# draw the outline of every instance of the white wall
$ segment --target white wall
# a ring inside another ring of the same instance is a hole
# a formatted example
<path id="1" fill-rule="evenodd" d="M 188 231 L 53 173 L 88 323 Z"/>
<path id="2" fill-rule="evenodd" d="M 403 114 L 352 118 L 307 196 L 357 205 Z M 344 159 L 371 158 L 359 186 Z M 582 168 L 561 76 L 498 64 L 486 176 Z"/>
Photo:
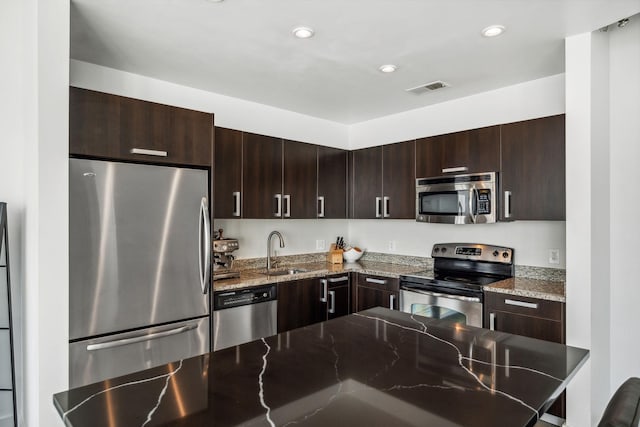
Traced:
<path id="1" fill-rule="evenodd" d="M 0 20 L 0 39 L 3 55 L 3 77 L 0 81 L 0 117 L 3 134 L 0 159 L 0 198 L 9 201 L 11 236 L 10 246 L 13 284 L 23 300 L 16 308 L 21 310 L 23 351 L 24 379 L 19 395 L 24 404 L 19 408 L 21 425 L 38 426 L 62 425 L 52 403 L 52 394 L 67 388 L 68 306 L 68 227 L 67 204 L 68 86 L 69 2 L 65 0 L 10 0 L 1 3 Z"/>
<path id="2" fill-rule="evenodd" d="M 458 131 L 564 113 L 565 109 L 564 98 L 564 74 L 560 74 L 462 98 L 368 121 L 355 124 L 350 127 L 350 148 L 355 149 Z"/>
<path id="3" fill-rule="evenodd" d="M 72 60 L 70 64 L 70 85 L 78 87 L 197 110 L 215 113 L 215 125 L 229 128 L 340 148 L 346 148 L 348 143 L 348 129 L 345 125 L 269 106 L 205 91 L 80 61 Z"/>
<path id="4" fill-rule="evenodd" d="M 637 254 L 636 245 L 640 237 L 640 229 L 637 218 L 629 212 L 638 212 L 640 208 L 638 185 L 640 181 L 640 169 L 638 163 L 640 159 L 640 14 L 632 17 L 628 25 L 621 29 L 614 29 L 610 35 L 610 100 L 611 212 L 611 239 L 610 243 L 611 283 L 611 385 L 613 390 L 629 376 L 640 376 L 640 341 L 637 334 L 637 327 L 640 323 L 640 312 L 636 303 L 640 300 L 640 288 L 637 275 Z"/>
<path id="5" fill-rule="evenodd" d="M 274 230 L 280 231 L 285 242 L 285 248 L 279 248 L 278 239 L 274 237 L 272 245 L 273 250 L 272 254 L 281 255 L 288 255 L 305 253 L 326 252 L 330 243 L 335 242 L 336 236 L 343 236 L 347 241 L 348 235 L 348 221 L 335 219 L 311 220 L 279 219 L 260 220 L 252 219 L 231 219 L 227 220 L 215 220 L 215 229 L 223 228 L 225 236 L 239 239 L 241 248 L 233 254 L 238 258 L 251 258 L 266 257 L 267 245 L 266 241 L 270 232 Z M 316 240 L 325 240 L 325 250 L 316 249 Z"/>

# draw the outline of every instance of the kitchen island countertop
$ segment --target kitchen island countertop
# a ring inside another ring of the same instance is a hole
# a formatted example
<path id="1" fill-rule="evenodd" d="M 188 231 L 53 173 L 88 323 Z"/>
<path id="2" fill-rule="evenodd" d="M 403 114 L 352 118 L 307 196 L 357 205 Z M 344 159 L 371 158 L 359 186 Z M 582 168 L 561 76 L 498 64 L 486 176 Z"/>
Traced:
<path id="1" fill-rule="evenodd" d="M 375 308 L 226 349 L 63 392 L 54 395 L 54 404 L 67 425 L 71 427 L 131 426 L 288 426 L 292 425 L 311 426 L 383 425 L 404 426 L 504 426 L 517 427 L 532 426 L 588 358 L 589 351 L 564 345 L 431 319 L 381 308 Z"/>

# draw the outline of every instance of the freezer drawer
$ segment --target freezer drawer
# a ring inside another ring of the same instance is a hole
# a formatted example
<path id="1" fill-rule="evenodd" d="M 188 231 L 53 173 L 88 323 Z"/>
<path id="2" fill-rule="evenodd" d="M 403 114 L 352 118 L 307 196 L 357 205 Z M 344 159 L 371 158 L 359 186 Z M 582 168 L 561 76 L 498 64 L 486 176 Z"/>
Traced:
<path id="1" fill-rule="evenodd" d="M 130 373 L 209 352 L 209 317 L 188 321 L 178 322 L 168 325 L 70 343 L 69 355 L 70 361 L 70 388 L 76 387 Z"/>

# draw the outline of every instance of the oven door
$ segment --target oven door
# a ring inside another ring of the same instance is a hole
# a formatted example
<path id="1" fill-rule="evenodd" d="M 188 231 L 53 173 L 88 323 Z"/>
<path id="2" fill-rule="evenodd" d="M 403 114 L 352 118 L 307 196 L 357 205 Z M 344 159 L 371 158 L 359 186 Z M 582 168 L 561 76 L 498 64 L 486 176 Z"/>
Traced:
<path id="1" fill-rule="evenodd" d="M 479 297 L 475 297 L 452 295 L 423 290 L 407 290 L 401 289 L 400 294 L 400 299 L 401 311 L 426 317 L 444 320 L 453 323 L 460 323 L 471 326 L 479 327 L 483 327 L 483 306 Z"/>

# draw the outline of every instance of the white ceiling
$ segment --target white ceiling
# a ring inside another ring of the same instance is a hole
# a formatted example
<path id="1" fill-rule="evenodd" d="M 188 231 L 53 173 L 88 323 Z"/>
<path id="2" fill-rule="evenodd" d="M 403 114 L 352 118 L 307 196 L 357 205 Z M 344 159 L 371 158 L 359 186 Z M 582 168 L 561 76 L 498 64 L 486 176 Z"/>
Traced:
<path id="1" fill-rule="evenodd" d="M 591 31 L 640 12 L 640 0 L 228 0 L 218 3 L 207 0 L 71 0 L 71 57 L 76 59 L 347 124 L 355 123 L 521 82 L 564 72 L 564 37 Z M 410 88 L 439 79 L 449 82 L 453 87 L 419 95 L 404 92 Z M 490 39 L 481 36 L 479 31 L 491 24 L 502 24 L 508 29 L 502 36 Z M 291 34 L 291 29 L 301 25 L 313 27 L 317 33 L 310 40 L 297 40 Z M 382 74 L 377 68 L 388 62 L 400 67 L 394 74 Z"/>

